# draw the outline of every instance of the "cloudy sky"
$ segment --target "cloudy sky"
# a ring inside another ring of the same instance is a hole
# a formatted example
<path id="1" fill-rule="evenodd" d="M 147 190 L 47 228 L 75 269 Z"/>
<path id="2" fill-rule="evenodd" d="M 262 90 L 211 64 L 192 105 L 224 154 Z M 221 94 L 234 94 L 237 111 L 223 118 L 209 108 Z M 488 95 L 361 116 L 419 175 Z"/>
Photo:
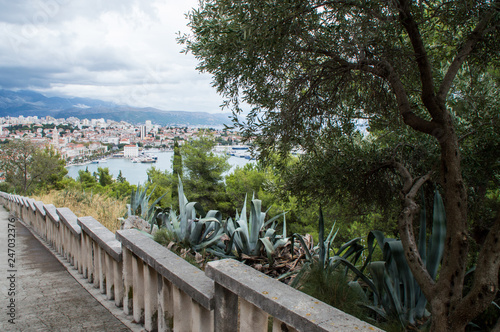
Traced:
<path id="1" fill-rule="evenodd" d="M 0 0 L 0 89 L 31 89 L 49 96 L 73 96 L 94 98 L 139 107 L 154 107 L 165 110 L 202 111 L 217 112 L 222 100 L 210 85 L 211 77 L 207 74 L 201 74 L 195 70 L 197 62 L 193 56 L 180 53 L 182 46 L 176 43 L 177 32 L 188 32 L 187 21 L 184 14 L 197 5 L 198 0 Z"/>

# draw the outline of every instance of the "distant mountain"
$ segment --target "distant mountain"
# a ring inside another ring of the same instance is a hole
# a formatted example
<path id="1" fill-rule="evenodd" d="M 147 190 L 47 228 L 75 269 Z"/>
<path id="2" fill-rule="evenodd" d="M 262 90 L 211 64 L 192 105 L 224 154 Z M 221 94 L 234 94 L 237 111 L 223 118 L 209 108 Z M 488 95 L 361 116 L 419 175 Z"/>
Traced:
<path id="1" fill-rule="evenodd" d="M 98 119 L 102 118 L 117 121 L 125 121 L 134 124 L 144 123 L 148 119 L 153 123 L 166 126 L 171 125 L 202 126 L 218 126 L 231 123 L 228 113 L 223 113 L 215 114 L 204 112 L 166 111 L 153 108 L 141 108 L 119 105 L 109 102 L 94 99 L 73 97 L 66 98 L 56 97 L 47 97 L 37 92 L 26 90 L 15 91 L 5 90 L 0 90 L 0 117 L 36 116 L 40 117 L 49 116 L 56 118 L 64 118 L 75 117 L 81 119 Z"/>

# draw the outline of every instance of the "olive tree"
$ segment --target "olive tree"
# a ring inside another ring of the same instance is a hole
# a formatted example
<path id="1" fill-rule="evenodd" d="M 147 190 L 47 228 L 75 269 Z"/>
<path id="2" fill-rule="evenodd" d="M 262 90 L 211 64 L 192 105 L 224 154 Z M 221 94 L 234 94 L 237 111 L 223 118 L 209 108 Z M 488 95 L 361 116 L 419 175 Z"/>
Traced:
<path id="1" fill-rule="evenodd" d="M 494 118 L 499 111 L 486 102 L 480 109 L 470 108 L 459 114 L 456 101 L 466 99 L 469 76 L 488 75 L 499 65 L 500 2 L 496 0 L 456 1 L 366 0 L 297 0 L 291 1 L 231 0 L 200 0 L 200 6 L 189 13 L 192 34 L 181 36 L 180 41 L 200 61 L 198 69 L 213 75 L 213 85 L 226 99 L 224 106 L 232 108 L 235 114 L 235 121 L 247 138 L 253 138 L 260 148 L 263 157 L 272 150 L 288 151 L 296 146 L 314 152 L 318 138 L 338 139 L 355 134 L 360 121 L 370 128 L 394 132 L 402 140 L 409 136 L 430 140 L 429 150 L 437 164 L 425 169 L 412 169 L 401 159 L 390 160 L 385 164 L 401 177 L 400 197 L 403 207 L 398 219 L 398 228 L 408 262 L 415 277 L 431 306 L 433 331 L 460 331 L 491 303 L 498 289 L 498 275 L 500 264 L 500 215 L 491 227 L 478 256 L 475 277 L 471 290 L 464 295 L 464 285 L 469 247 L 467 184 L 463 177 L 462 138 L 457 134 L 462 114 L 480 113 L 477 118 Z M 418 189 L 433 176 L 437 178 L 445 200 L 447 228 L 442 265 L 437 281 L 432 279 L 418 251 L 414 231 L 413 221 L 419 210 L 416 198 Z M 236 117 L 249 104 L 251 108 L 244 121 Z M 477 132 L 495 125 L 486 121 L 473 129 Z"/>

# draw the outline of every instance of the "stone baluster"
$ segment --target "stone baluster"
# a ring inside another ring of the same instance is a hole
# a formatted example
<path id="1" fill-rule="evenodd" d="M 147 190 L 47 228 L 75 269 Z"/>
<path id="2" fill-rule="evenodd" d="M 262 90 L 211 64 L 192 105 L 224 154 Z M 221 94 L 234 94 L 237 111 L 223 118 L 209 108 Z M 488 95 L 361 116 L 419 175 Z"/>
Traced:
<path id="1" fill-rule="evenodd" d="M 77 218 L 77 224 L 81 227 L 82 239 L 82 254 L 81 261 L 83 262 L 82 273 L 87 276 L 88 281 L 94 283 L 94 286 L 100 288 L 101 293 L 106 294 L 107 299 L 114 300 L 116 306 L 121 307 L 123 303 L 124 291 L 123 292 L 122 265 L 122 252 L 121 243 L 116 240 L 114 234 L 91 216 Z"/>
<path id="2" fill-rule="evenodd" d="M 129 279 L 133 280 L 132 294 L 124 295 L 124 301 L 133 297 L 133 308 L 134 320 L 144 319 L 144 326 L 146 330 L 173 331 L 213 331 L 213 281 L 206 277 L 203 272 L 157 243 L 151 238 L 135 230 L 122 230 L 116 232 L 117 239 L 121 242 L 124 255 L 123 264 L 124 277 L 125 283 L 130 285 Z M 138 315 L 139 312 L 144 312 L 144 317 Z M 139 280 L 143 280 L 142 284 Z"/>
<path id="3" fill-rule="evenodd" d="M 59 230 L 59 217 L 56 210 L 55 206 L 51 204 L 45 204 L 44 207 L 46 215 L 46 222 L 50 224 L 50 231 L 51 235 L 50 242 L 53 246 L 56 252 L 62 255 L 61 237 Z"/>
<path id="4" fill-rule="evenodd" d="M 58 208 L 56 210 L 61 222 L 61 227 L 63 235 L 64 249 L 64 255 L 73 267 L 77 270 L 81 271 L 80 265 L 81 245 L 81 228 L 77 222 L 77 216 L 68 208 Z"/>

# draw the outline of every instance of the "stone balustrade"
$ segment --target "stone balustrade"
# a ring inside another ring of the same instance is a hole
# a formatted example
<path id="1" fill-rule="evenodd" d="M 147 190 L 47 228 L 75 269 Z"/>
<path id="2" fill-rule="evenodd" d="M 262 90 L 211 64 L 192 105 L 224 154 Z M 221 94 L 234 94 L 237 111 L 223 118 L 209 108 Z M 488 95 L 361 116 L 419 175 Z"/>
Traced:
<path id="1" fill-rule="evenodd" d="M 64 258 L 91 284 L 103 294 L 135 322 L 142 325 L 146 331 L 206 331 L 210 332 L 249 331 L 375 331 L 379 329 L 265 275 L 235 260 L 229 259 L 209 262 L 205 272 L 195 267 L 153 240 L 151 236 L 137 230 L 119 230 L 114 234 L 92 217 L 77 217 L 69 208 L 60 208 L 24 197 L 0 193 L 0 202 L 26 224 Z"/>
<path id="2" fill-rule="evenodd" d="M 134 320 L 142 322 L 147 330 L 151 330 L 154 326 L 158 326 L 160 330 L 171 329 L 182 331 L 213 331 L 214 287 L 213 281 L 200 270 L 159 244 L 149 237 L 135 230 L 117 231 L 116 237 L 122 243 L 124 283 L 125 288 L 124 311 L 133 314 Z M 129 298 L 133 293 L 133 299 Z"/>
<path id="3" fill-rule="evenodd" d="M 47 241 L 48 233 L 49 230 L 46 223 L 46 213 L 45 211 L 43 202 L 39 201 L 35 201 L 34 204 L 34 213 L 35 223 L 34 227 L 37 232 L 43 239 Z"/>
<path id="4" fill-rule="evenodd" d="M 47 241 L 53 248 L 57 252 L 61 254 L 63 250 L 62 245 L 62 235 L 59 229 L 60 225 L 59 218 L 56 207 L 51 204 L 47 204 L 43 206 L 45 213 L 46 218 L 45 218 L 47 233 Z"/>
<path id="5" fill-rule="evenodd" d="M 61 237 L 62 251 L 61 253 L 71 265 L 81 273 L 82 273 L 81 264 L 81 227 L 77 223 L 77 217 L 69 208 L 57 208 L 56 212 L 59 217 L 59 232 Z"/>

